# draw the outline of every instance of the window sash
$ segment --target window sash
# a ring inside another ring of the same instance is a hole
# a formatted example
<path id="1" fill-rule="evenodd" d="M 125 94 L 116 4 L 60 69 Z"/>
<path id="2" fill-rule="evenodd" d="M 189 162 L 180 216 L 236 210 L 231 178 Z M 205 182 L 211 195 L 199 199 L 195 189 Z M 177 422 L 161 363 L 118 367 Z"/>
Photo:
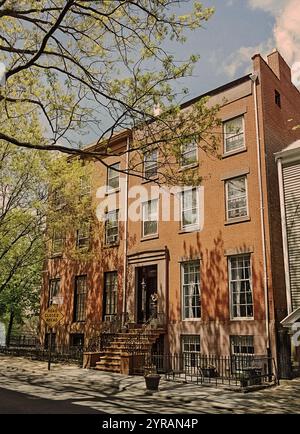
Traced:
<path id="1" fill-rule="evenodd" d="M 113 244 L 117 242 L 118 242 L 119 234 L 119 215 L 118 217 L 119 211 L 117 210 L 113 210 L 115 211 L 111 211 L 106 214 L 105 227 L 105 244 Z"/>
<path id="2" fill-rule="evenodd" d="M 146 202 L 142 204 L 143 214 L 143 220 L 142 224 L 143 230 L 143 234 L 142 232 L 143 237 L 157 234 L 158 230 L 158 199 L 154 199 Z"/>
<path id="3" fill-rule="evenodd" d="M 54 231 L 53 233 L 52 244 L 52 253 L 54 254 L 58 254 L 62 253 L 64 245 L 64 237 L 62 233 L 58 231 Z"/>
<path id="4" fill-rule="evenodd" d="M 183 307 L 183 319 L 197 319 L 201 318 L 201 302 L 200 279 L 200 265 L 198 261 L 190 261 L 192 262 L 182 263 L 182 285 Z"/>
<path id="5" fill-rule="evenodd" d="M 144 176 L 147 178 L 152 178 L 157 176 L 158 163 L 157 165 L 158 153 L 156 149 L 145 154 L 144 159 Z"/>
<path id="6" fill-rule="evenodd" d="M 240 217 L 244 217 L 248 216 L 248 200 L 247 183 L 246 178 L 244 175 L 243 177 L 235 178 L 226 181 L 226 216 L 227 220 L 229 220 Z"/>
<path id="7" fill-rule="evenodd" d="M 182 335 L 181 338 L 181 344 L 184 364 L 184 368 L 188 369 L 189 370 L 194 369 L 192 368 L 197 369 L 198 364 L 197 361 L 198 356 L 199 358 L 200 352 L 200 336 L 198 335 Z"/>
<path id="8" fill-rule="evenodd" d="M 251 260 L 250 255 L 239 255 L 235 256 L 229 257 L 229 281 L 231 304 L 231 314 L 232 318 L 253 318 L 253 292 L 252 287 L 251 264 Z"/>
<path id="9" fill-rule="evenodd" d="M 117 272 L 108 272 L 106 273 L 105 274 L 105 314 L 104 319 L 107 320 L 112 320 L 115 315 L 116 315 L 117 311 L 117 305 L 118 283 L 118 279 Z"/>
<path id="10" fill-rule="evenodd" d="M 119 172 L 118 172 L 114 169 L 119 169 L 120 164 L 119 163 L 115 163 L 117 164 L 111 165 L 112 166 L 108 167 L 107 178 L 107 186 L 108 190 L 115 190 L 119 188 Z"/>
<path id="11" fill-rule="evenodd" d="M 230 343 L 232 367 L 232 372 L 241 372 L 246 368 L 252 366 L 253 356 L 255 354 L 254 349 L 254 341 L 253 336 L 247 335 L 239 336 L 241 335 L 231 335 L 230 338 Z"/>
<path id="12" fill-rule="evenodd" d="M 194 187 L 193 189 L 182 191 L 181 196 L 181 227 L 183 228 L 194 227 L 199 226 L 199 206 L 198 189 Z"/>
<path id="13" fill-rule="evenodd" d="M 188 143 L 190 144 L 183 145 L 181 149 L 181 167 L 185 167 L 195 163 L 198 161 L 197 148 L 198 148 L 196 143 Z"/>
<path id="14" fill-rule="evenodd" d="M 90 236 L 90 226 L 88 225 L 84 225 L 77 230 L 77 247 L 80 248 L 85 248 L 89 246 Z"/>
<path id="15" fill-rule="evenodd" d="M 245 147 L 244 126 L 244 118 L 245 117 L 242 116 L 229 120 L 224 123 L 224 143 L 225 153 L 232 152 L 236 150 L 241 149 Z"/>
<path id="16" fill-rule="evenodd" d="M 49 286 L 49 299 L 48 304 L 49 306 L 53 304 L 53 298 L 57 296 L 59 296 L 58 295 L 60 291 L 60 278 L 56 278 L 54 279 L 50 279 Z"/>
<path id="17" fill-rule="evenodd" d="M 81 176 L 80 179 L 80 195 L 81 197 L 85 196 L 90 195 L 91 191 L 91 188 L 90 179 L 85 176 Z"/>
<path id="18" fill-rule="evenodd" d="M 74 315 L 74 321 L 79 322 L 85 321 L 86 317 L 86 310 L 87 288 L 87 277 L 85 276 L 77 276 L 75 279 L 75 295 L 74 300 L 75 304 Z"/>

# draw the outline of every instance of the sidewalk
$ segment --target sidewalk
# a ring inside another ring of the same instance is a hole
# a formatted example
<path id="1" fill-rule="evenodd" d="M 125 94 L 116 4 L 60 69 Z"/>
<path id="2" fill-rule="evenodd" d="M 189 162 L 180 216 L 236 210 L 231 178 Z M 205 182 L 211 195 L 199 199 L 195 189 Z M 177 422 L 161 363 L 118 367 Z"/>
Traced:
<path id="1" fill-rule="evenodd" d="M 52 364 L 51 372 L 47 371 L 47 362 L 33 361 L 27 359 L 0 355 L 0 388 L 23 393 L 35 397 L 61 401 L 61 406 L 68 403 L 93 409 L 95 413 L 100 412 L 111 414 L 129 413 L 158 414 L 233 413 L 237 414 L 246 413 L 300 413 L 300 379 L 293 380 L 276 387 L 246 394 L 229 391 L 219 387 L 190 384 L 183 384 L 162 379 L 159 392 L 153 393 L 146 391 L 144 377 L 126 376 L 120 374 L 81 369 L 73 365 Z"/>

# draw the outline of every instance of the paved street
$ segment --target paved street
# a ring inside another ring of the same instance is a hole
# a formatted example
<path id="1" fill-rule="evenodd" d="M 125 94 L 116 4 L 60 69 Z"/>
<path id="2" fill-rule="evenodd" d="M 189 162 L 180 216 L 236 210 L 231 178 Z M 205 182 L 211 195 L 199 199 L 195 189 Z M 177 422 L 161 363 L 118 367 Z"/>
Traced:
<path id="1" fill-rule="evenodd" d="M 147 414 L 177 414 L 234 413 L 238 414 L 247 413 L 300 413 L 300 379 L 282 382 L 280 386 L 247 394 L 234 392 L 212 386 L 203 386 L 162 380 L 159 392 L 152 394 L 146 391 L 143 377 L 128 377 L 119 374 L 80 369 L 76 366 L 53 364 L 51 372 L 47 372 L 47 363 L 0 355 L 0 413 L 85 413 L 128 414 L 136 413 Z"/>

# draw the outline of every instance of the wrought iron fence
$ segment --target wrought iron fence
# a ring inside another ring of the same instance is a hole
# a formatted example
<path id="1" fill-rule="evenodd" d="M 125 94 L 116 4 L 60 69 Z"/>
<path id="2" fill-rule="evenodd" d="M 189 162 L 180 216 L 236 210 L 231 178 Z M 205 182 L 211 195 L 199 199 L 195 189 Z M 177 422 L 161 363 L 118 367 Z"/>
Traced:
<path id="1" fill-rule="evenodd" d="M 237 355 L 227 356 L 205 355 L 196 353 L 162 354 L 137 352 L 133 354 L 133 375 L 143 375 L 149 372 L 155 372 L 164 375 L 167 380 L 181 380 L 187 382 L 195 382 L 198 384 L 208 384 L 236 386 L 245 388 L 250 386 L 277 383 L 277 374 L 274 359 L 266 356 L 252 355 Z"/>
<path id="2" fill-rule="evenodd" d="M 47 361 L 49 355 L 48 348 L 40 344 L 39 338 L 33 335 L 24 335 L 16 336 L 16 335 L 11 338 L 9 346 L 0 346 L 0 353 L 6 355 L 18 356 L 32 359 L 33 360 Z M 82 366 L 83 354 L 83 346 L 57 345 L 53 345 L 51 352 L 51 359 L 53 363 L 59 362 L 62 363 L 77 363 Z"/>
<path id="3" fill-rule="evenodd" d="M 32 334 L 22 334 L 20 335 L 13 335 L 10 337 L 9 344 L 10 347 L 21 347 L 26 348 L 31 347 L 35 347 L 39 344 L 39 340 L 36 335 Z"/>

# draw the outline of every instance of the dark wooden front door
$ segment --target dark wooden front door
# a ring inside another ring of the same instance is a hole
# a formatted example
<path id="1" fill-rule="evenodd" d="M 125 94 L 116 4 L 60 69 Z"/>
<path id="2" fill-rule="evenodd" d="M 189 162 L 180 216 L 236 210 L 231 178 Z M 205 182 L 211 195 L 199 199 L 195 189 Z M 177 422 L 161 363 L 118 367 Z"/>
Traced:
<path id="1" fill-rule="evenodd" d="M 136 280 L 137 290 L 137 322 L 142 323 L 146 322 L 149 318 L 151 313 L 151 294 L 157 292 L 157 265 L 150 265 L 152 266 L 138 267 L 137 270 Z"/>

